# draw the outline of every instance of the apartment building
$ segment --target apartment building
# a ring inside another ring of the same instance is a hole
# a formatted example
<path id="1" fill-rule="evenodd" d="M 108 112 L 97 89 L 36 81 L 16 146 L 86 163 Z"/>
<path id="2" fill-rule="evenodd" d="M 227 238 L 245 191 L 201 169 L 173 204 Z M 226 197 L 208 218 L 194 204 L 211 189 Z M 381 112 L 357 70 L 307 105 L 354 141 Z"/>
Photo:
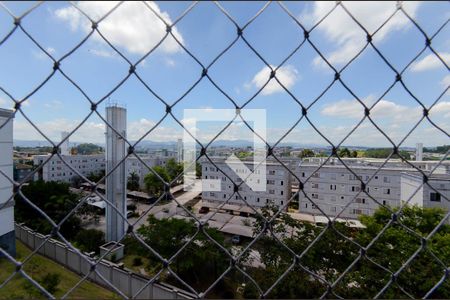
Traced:
<path id="1" fill-rule="evenodd" d="M 13 124 L 12 119 L 7 120 L 12 116 L 13 112 L 8 110 L 0 109 L 0 170 L 9 178 L 7 178 L 0 172 L 0 247 L 11 255 L 15 257 L 15 244 L 14 221 L 14 201 L 9 201 L 13 194 L 13 184 L 8 180 L 13 178 Z M 0 258 L 2 255 L 0 252 Z"/>
<path id="2" fill-rule="evenodd" d="M 78 175 L 70 168 L 57 156 L 53 156 L 35 175 L 35 180 L 40 179 L 46 181 L 57 181 L 71 183 L 75 180 Z M 143 187 L 143 182 L 144 178 L 150 171 L 145 165 L 145 164 L 150 167 L 159 166 L 165 166 L 169 159 L 177 159 L 173 155 L 161 156 L 151 155 L 153 156 L 142 156 L 140 161 L 137 157 L 133 156 L 126 158 L 125 163 L 126 176 L 127 178 L 134 172 L 139 176 L 140 186 Z M 65 162 L 81 174 L 87 176 L 93 173 L 96 174 L 105 170 L 105 154 L 96 154 L 94 155 L 61 155 Z M 44 163 L 51 156 L 49 154 L 45 155 L 34 155 L 34 165 L 38 166 Z"/>
<path id="3" fill-rule="evenodd" d="M 444 210 L 449 211 L 450 209 L 450 174 L 432 174 L 428 176 L 428 184 L 423 184 L 423 176 L 417 172 L 415 173 L 409 172 L 401 173 L 401 197 L 402 201 L 409 201 L 409 204 L 428 208 L 435 207 L 443 208 Z"/>
<path id="4" fill-rule="evenodd" d="M 201 160 L 202 172 L 202 179 L 207 184 L 203 184 L 202 199 L 207 202 L 226 202 L 230 197 L 229 204 L 245 204 L 238 195 L 234 193 L 234 186 L 230 178 L 237 184 L 240 184 L 251 172 L 254 168 L 253 162 L 237 160 L 232 162 L 228 161 L 226 163 L 224 158 L 213 158 L 212 160 L 216 166 L 206 159 Z M 265 176 L 255 176 L 251 178 L 247 182 L 255 180 L 265 180 L 265 191 L 254 191 L 245 183 L 240 186 L 239 191 L 245 201 L 250 205 L 256 207 L 262 207 L 270 203 L 279 206 L 285 205 L 290 198 L 291 185 L 289 172 L 280 164 L 276 162 L 267 162 L 256 169 L 255 174 L 260 174 L 260 168 L 265 166 Z M 217 180 L 219 184 L 212 183 L 206 180 Z M 263 182 L 257 182 L 259 185 Z"/>
<path id="5" fill-rule="evenodd" d="M 144 179 L 147 174 L 151 172 L 148 167 L 152 168 L 156 166 L 165 166 L 168 160 L 173 159 L 177 160 L 175 156 L 170 155 L 168 156 L 143 156 L 138 158 L 134 156 L 131 156 L 126 159 L 126 165 L 125 170 L 127 179 L 132 173 L 138 174 L 139 180 L 139 184 L 142 189 L 144 186 Z"/>
<path id="6" fill-rule="evenodd" d="M 340 217 L 355 218 L 362 214 L 371 215 L 381 204 L 393 207 L 399 206 L 402 198 L 401 174 L 405 172 L 412 174 L 419 172 L 409 165 L 399 160 L 391 160 L 386 163 L 384 159 L 343 159 L 344 163 L 355 173 L 353 174 L 338 160 L 334 158 L 325 163 L 325 158 L 311 158 L 298 163 L 294 170 L 294 174 L 303 182 L 310 177 L 304 186 L 304 192 L 316 204 L 313 204 L 301 191 L 299 195 L 299 211 L 312 214 L 322 214 L 319 209 L 329 216 L 334 216 L 341 212 L 348 203 L 350 203 L 340 215 Z M 437 162 L 417 161 L 411 163 L 420 170 L 429 171 L 434 169 Z M 435 169 L 434 173 L 449 174 L 450 164 L 444 163 Z M 366 185 L 366 191 L 370 196 L 378 201 L 378 204 L 365 193 L 361 192 L 361 179 Z M 298 184 L 297 180 L 293 179 L 294 185 Z M 319 166 L 322 167 L 316 171 Z"/>
<path id="7" fill-rule="evenodd" d="M 105 154 L 85 155 L 61 155 L 64 162 L 59 157 L 55 155 L 50 158 L 50 154 L 46 155 L 35 155 L 33 160 L 35 166 L 40 166 L 44 164 L 35 175 L 35 180 L 53 181 L 57 181 L 70 183 L 75 181 L 78 176 L 71 168 L 76 169 L 81 175 L 88 176 L 91 174 L 97 174 L 105 170 Z M 70 165 L 70 169 L 67 165 Z"/>

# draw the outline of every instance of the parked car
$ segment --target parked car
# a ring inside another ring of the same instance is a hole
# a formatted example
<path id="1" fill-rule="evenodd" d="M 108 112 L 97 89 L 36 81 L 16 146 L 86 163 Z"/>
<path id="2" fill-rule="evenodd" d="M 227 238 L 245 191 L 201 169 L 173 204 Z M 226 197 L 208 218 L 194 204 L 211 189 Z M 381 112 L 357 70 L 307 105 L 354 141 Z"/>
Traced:
<path id="1" fill-rule="evenodd" d="M 240 244 L 241 240 L 240 241 L 240 237 L 239 235 L 235 235 L 231 238 L 233 239 L 231 240 L 233 244 Z"/>
<path id="2" fill-rule="evenodd" d="M 207 207 L 201 207 L 199 211 L 200 214 L 205 214 L 209 212 L 209 208 Z"/>

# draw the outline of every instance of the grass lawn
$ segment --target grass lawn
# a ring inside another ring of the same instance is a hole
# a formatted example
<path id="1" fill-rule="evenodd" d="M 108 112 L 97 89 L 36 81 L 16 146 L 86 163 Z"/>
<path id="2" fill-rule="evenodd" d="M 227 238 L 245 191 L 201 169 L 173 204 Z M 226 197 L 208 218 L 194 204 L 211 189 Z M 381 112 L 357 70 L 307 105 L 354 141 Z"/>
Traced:
<path id="1" fill-rule="evenodd" d="M 81 279 L 78 275 L 68 270 L 62 266 L 36 253 L 28 262 L 24 264 L 23 268 L 26 273 L 42 285 L 43 278 L 48 274 L 58 274 L 60 280 L 54 293 L 55 298 L 60 298 Z M 0 299 L 44 299 L 46 297 L 26 279 L 17 273 L 12 280 L 6 285 L 0 289 Z M 69 295 L 69 298 L 84 299 L 116 299 L 120 298 L 118 295 L 94 283 L 86 280 Z M 0 261 L 0 285 L 13 273 L 15 268 L 13 264 L 3 257 Z M 16 240 L 17 254 L 16 260 L 24 260 L 31 252 L 25 245 Z"/>

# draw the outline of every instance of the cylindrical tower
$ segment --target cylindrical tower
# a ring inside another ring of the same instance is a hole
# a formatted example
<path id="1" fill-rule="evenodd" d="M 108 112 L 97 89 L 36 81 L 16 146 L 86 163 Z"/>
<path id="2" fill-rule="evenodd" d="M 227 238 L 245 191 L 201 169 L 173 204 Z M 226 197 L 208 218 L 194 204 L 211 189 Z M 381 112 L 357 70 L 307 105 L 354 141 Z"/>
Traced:
<path id="1" fill-rule="evenodd" d="M 126 220 L 126 189 L 125 162 L 120 163 L 126 155 L 125 140 L 115 132 L 119 133 L 126 139 L 126 109 L 115 105 L 106 107 L 106 118 L 108 123 L 106 126 L 106 174 L 109 174 L 106 179 L 106 194 L 107 200 L 113 204 L 107 204 L 106 209 L 106 241 L 117 241 L 122 237 L 126 230 L 125 226 Z M 119 163 L 119 167 L 115 168 Z M 119 212 L 124 216 L 122 217 Z"/>

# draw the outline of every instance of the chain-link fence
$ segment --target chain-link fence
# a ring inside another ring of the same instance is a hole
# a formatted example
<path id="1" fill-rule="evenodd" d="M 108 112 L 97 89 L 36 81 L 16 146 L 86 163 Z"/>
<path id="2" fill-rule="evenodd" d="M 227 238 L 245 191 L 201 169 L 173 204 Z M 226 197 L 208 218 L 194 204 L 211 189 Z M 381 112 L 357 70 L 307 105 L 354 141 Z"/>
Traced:
<path id="1" fill-rule="evenodd" d="M 8 3 L 1 3 L 1 9 L 9 15 L 13 28 L 0 38 L 0 50 L 20 31 L 53 62 L 52 71 L 22 98 L 17 98 L 8 91 L 8 86 L 0 86 L 0 90 L 14 103 L 14 111 L 1 126 L 0 130 L 16 116 L 22 116 L 52 147 L 52 153 L 35 169 L 18 183 L 1 168 L 0 173 L 14 188 L 14 192 L 2 205 L 1 209 L 20 199 L 49 223 L 52 229 L 27 257 L 17 260 L 0 247 L 3 259 L 14 265 L 15 270 L 0 283 L 0 292 L 10 287 L 9 283 L 19 273 L 45 296 L 51 298 L 55 296 L 23 268 L 54 237 L 90 265 L 75 285 L 63 293 L 63 297 L 69 297 L 83 282 L 92 279 L 93 274 L 112 290 L 124 298 L 139 298 L 144 288 L 170 277 L 171 283 L 189 292 L 192 297 L 212 297 L 219 290 L 227 283 L 244 290 L 244 297 L 282 297 L 290 294 L 299 297 L 365 297 L 442 297 L 449 286 L 449 241 L 436 244 L 435 235 L 443 235 L 448 240 L 449 232 L 446 224 L 450 213 L 446 212 L 429 230 L 419 231 L 417 223 L 405 222 L 407 205 L 424 186 L 440 195 L 442 202 L 449 202 L 448 198 L 429 182 L 433 174 L 447 159 L 449 150 L 426 172 L 403 156 L 400 148 L 422 123 L 426 123 L 441 133 L 448 142 L 449 133 L 430 118 L 430 112 L 446 95 L 449 85 L 428 106 L 418 98 L 402 77 L 425 51 L 431 51 L 433 57 L 448 72 L 447 60 L 433 47 L 433 41 L 441 34 L 445 35 L 448 19 L 433 32 L 426 32 L 399 1 L 394 11 L 371 31 L 365 28 L 362 21 L 355 17 L 344 2 L 338 1 L 310 28 L 283 2 L 261 3 L 261 8 L 245 23 L 238 22 L 222 3 L 210 3 L 211 7 L 229 20 L 236 31 L 234 40 L 225 47 L 208 63 L 203 62 L 186 46 L 175 29 L 200 3 L 191 3 L 173 22 L 152 3 L 142 2 L 142 8 L 151 12 L 166 29 L 160 40 L 134 63 L 127 57 L 127 53 L 108 39 L 102 32 L 102 23 L 113 14 L 121 10 L 124 3 L 117 3 L 100 18 L 93 18 L 76 3 L 67 4 L 80 13 L 82 20 L 90 22 L 91 28 L 79 42 L 58 59 L 34 35 L 24 22 L 43 3 L 37 2 L 19 16 L 9 10 Z M 99 185 L 129 158 L 135 158 L 163 183 L 164 192 L 132 223 L 118 210 L 128 229 L 115 245 L 130 239 L 141 250 L 142 256 L 150 255 L 156 264 L 146 283 L 131 294 L 112 283 L 98 267 L 114 248 L 93 259 L 75 246 L 67 232 L 63 235 L 60 228 L 86 204 L 87 197 L 69 209 L 57 220 L 52 219 L 47 208 L 37 206 L 23 191 L 28 180 L 34 177 L 54 157 L 58 157 L 65 166 L 90 186 L 92 194 L 114 207 L 99 189 Z M 256 216 L 259 227 L 250 241 L 236 253 L 206 225 L 218 212 L 212 213 L 205 221 L 172 194 L 170 188 L 178 184 L 183 176 L 182 171 L 169 180 L 156 171 L 136 151 L 136 146 L 153 132 L 166 118 L 172 119 L 193 137 L 191 131 L 173 111 L 203 81 L 211 83 L 236 110 L 236 116 L 206 144 L 195 139 L 200 149 L 196 161 L 206 160 L 232 183 L 234 192 L 221 203 L 217 211 L 237 196 Z M 274 143 L 262 140 L 267 150 L 267 160 L 282 165 L 299 188 L 287 201 L 269 213 L 250 204 L 239 191 L 246 181 L 238 182 L 222 169 L 208 153 L 213 142 L 236 120 L 242 121 L 251 132 L 262 139 L 242 114 L 272 81 L 277 82 L 299 107 L 301 112 L 294 124 Z M 60 147 L 84 125 L 91 116 L 96 116 L 124 140 L 128 148 L 127 154 L 113 169 L 94 182 L 60 155 Z M 58 74 L 82 94 L 87 103 L 85 118 L 60 142 L 53 142 L 23 108 L 26 101 L 46 86 L 52 77 Z M 134 142 L 115 130 L 99 110 L 100 105 L 131 78 L 135 79 L 163 105 L 163 117 Z M 64 70 L 64 66 L 94 34 L 98 35 L 122 61 L 129 65 L 129 72 L 100 97 L 93 98 Z M 193 59 L 201 70 L 190 87 L 172 103 L 158 94 L 154 87 L 140 75 L 140 68 L 169 38 L 174 40 L 181 51 Z M 253 55 L 269 69 L 268 76 L 258 90 L 242 104 L 222 88 L 209 71 L 238 41 L 243 42 Z M 278 66 L 273 66 L 248 39 L 247 31 L 270 6 L 278 6 L 286 18 L 294 22 L 303 36 L 298 44 Z M 307 105 L 277 75 L 289 59 L 303 50 L 308 44 L 333 73 L 331 82 Z M 342 10 L 366 36 L 366 44 L 347 62 L 338 68 L 314 40 L 318 26 L 338 10 Z M 359 104 L 365 116 L 336 144 L 330 137 L 309 114 L 328 91 L 338 85 L 346 90 Z M 304 190 L 314 174 L 319 171 L 335 157 L 348 173 L 355 176 L 359 191 L 331 218 L 319 201 Z M 182 236 L 172 237 L 162 235 L 160 239 L 180 239 L 179 249 L 165 256 L 160 254 L 161 250 L 141 232 L 137 232 L 136 225 L 146 220 L 151 210 L 168 199 L 176 203 L 196 225 Z M 331 150 L 331 154 L 323 158 L 309 177 L 301 177 L 286 160 L 278 156 L 276 151 L 285 138 L 300 123 L 308 123 L 314 132 L 321 136 Z M 347 160 L 339 156 L 339 151 L 349 138 L 366 120 L 391 144 L 390 153 L 368 178 L 362 179 Z M 422 110 L 422 116 L 397 144 L 372 116 L 372 111 L 394 87 L 403 89 Z M 369 49 L 374 50 L 393 76 L 387 89 L 370 105 L 354 92 L 344 77 L 345 71 Z M 393 157 L 400 158 L 403 164 L 420 176 L 422 181 L 408 199 L 404 199 L 399 208 L 392 208 L 381 201 L 368 186 Z M 420 32 L 423 46 L 403 68 L 398 69 L 374 41 L 398 14 L 406 18 L 411 25 Z M 291 226 L 309 234 L 300 248 L 293 239 L 287 240 L 279 230 L 288 207 L 300 194 L 324 216 L 327 222 L 324 226 L 302 227 Z M 388 217 L 375 231 L 362 236 L 335 221 L 361 195 L 383 207 Z M 188 276 L 178 275 L 180 259 L 187 259 L 186 253 L 192 254 L 192 247 L 208 244 L 210 248 L 203 260 L 225 260 L 225 265 L 208 274 L 210 282 L 197 282 Z M 400 244 L 415 241 L 403 248 L 401 264 L 390 262 L 388 249 L 383 260 L 373 259 L 373 251 L 385 251 L 380 245 L 386 243 L 385 237 L 392 233 L 392 227 L 402 232 L 402 238 L 395 241 Z M 425 255 L 429 265 L 433 265 L 434 280 L 431 285 L 412 290 L 403 287 L 409 277 L 429 273 L 426 264 L 414 269 L 412 265 Z M 278 251 L 272 265 L 267 265 L 266 277 L 256 276 L 254 270 L 245 263 L 249 256 L 259 251 L 267 259 L 271 250 Z M 322 267 L 312 268 L 313 260 L 326 261 Z M 371 295 L 364 294 L 366 286 L 371 286 Z M 260 242 L 270 237 L 269 243 Z M 304 292 L 295 294 L 302 287 Z M 374 269 L 366 270 L 368 264 Z"/>

